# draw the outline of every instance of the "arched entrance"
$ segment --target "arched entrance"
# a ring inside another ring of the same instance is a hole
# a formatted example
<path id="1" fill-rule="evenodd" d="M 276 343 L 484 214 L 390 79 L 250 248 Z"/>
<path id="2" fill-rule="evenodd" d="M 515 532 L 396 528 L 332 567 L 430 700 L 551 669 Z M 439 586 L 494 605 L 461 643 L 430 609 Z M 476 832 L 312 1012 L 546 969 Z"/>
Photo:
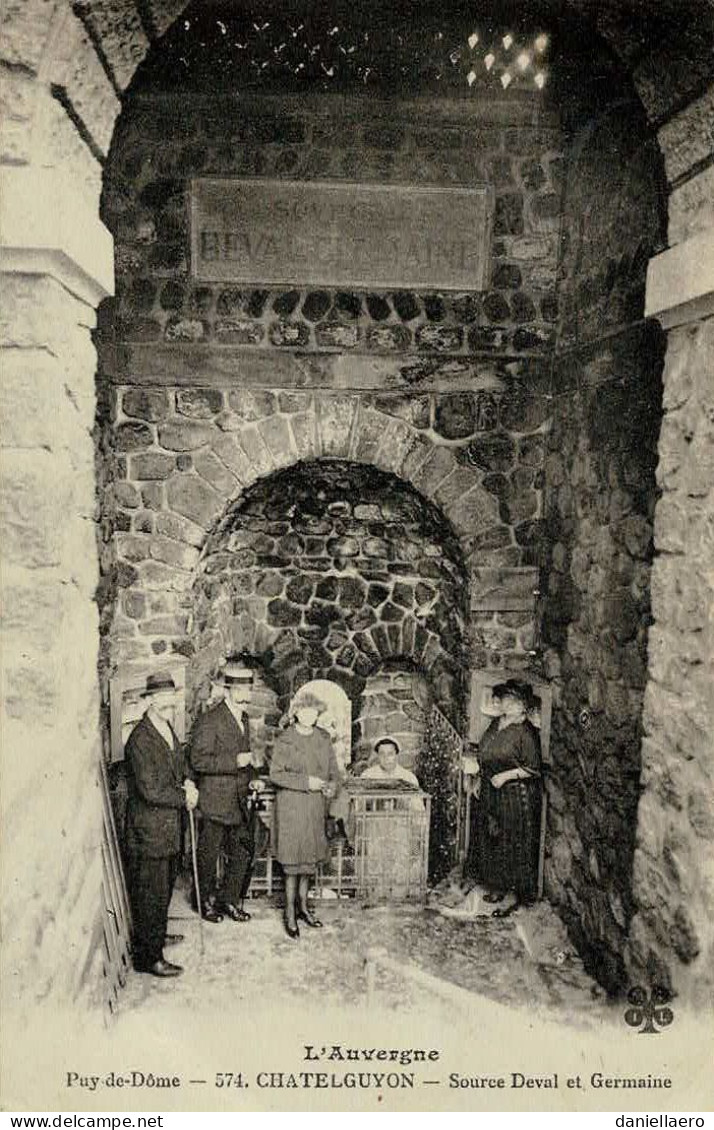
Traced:
<path id="1" fill-rule="evenodd" d="M 232 503 L 205 543 L 194 581 L 192 648 L 196 675 L 228 651 L 248 651 L 266 659 L 286 700 L 308 679 L 329 678 L 344 686 L 356 703 L 368 678 L 386 659 L 404 657 L 439 675 L 448 670 L 455 684 L 464 666 L 463 640 L 468 600 L 465 566 L 459 544 L 450 526 L 433 505 L 390 475 L 342 460 L 300 464 L 261 481 Z M 450 695 L 443 707 L 463 713 L 463 688 L 461 706 Z"/>
<path id="2" fill-rule="evenodd" d="M 427 754 L 427 700 L 434 701 L 463 733 L 466 713 L 468 654 L 469 581 L 461 547 L 452 527 L 436 506 L 392 474 L 342 459 L 302 463 L 263 479 L 232 502 L 205 542 L 191 591 L 191 627 L 186 639 L 178 644 L 187 656 L 189 685 L 199 698 L 217 661 L 228 652 L 251 653 L 277 690 L 279 710 L 284 711 L 297 690 L 314 680 L 329 680 L 344 689 L 351 701 L 350 759 L 355 773 L 368 766 L 379 726 L 403 744 L 404 765 L 420 767 Z M 439 878 L 454 853 L 454 822 L 441 813 L 441 798 L 453 793 L 453 766 L 444 761 L 439 770 L 449 778 L 429 780 L 439 797 L 433 808 L 432 857 L 439 860 Z M 419 680 L 420 707 L 411 690 L 414 678 Z"/>
<path id="3" fill-rule="evenodd" d="M 98 821 L 95 799 L 85 786 L 100 745 L 95 667 L 97 558 L 90 533 L 96 492 L 135 498 L 102 458 L 93 474 L 91 429 L 95 367 L 90 337 L 95 304 L 111 287 L 108 240 L 98 221 L 100 163 L 107 151 L 120 100 L 140 60 L 184 7 L 147 2 L 136 7 L 54 4 L 51 19 L 28 4 L 11 9 L 6 26 L 10 115 L 5 116 L 8 229 L 11 302 L 5 341 L 12 426 L 4 473 L 8 513 L 4 553 L 12 571 L 5 702 L 7 746 L 14 750 L 6 778 L 4 824 L 14 880 L 7 906 L 19 940 L 9 959 L 16 980 L 30 995 L 73 995 L 94 982 L 99 966 L 91 941 L 100 881 L 96 852 Z M 709 594 L 707 497 L 700 480 L 710 442 L 706 421 L 706 360 L 711 333 L 711 282 L 705 272 L 688 270 L 692 263 L 711 263 L 711 167 L 694 138 L 707 103 L 710 12 L 702 9 L 676 27 L 650 19 L 639 7 L 599 5 L 585 36 L 597 32 L 627 65 L 668 162 L 669 249 L 652 263 L 647 312 L 659 316 L 669 333 L 659 475 L 667 495 L 658 503 L 653 613 L 645 726 L 643 785 L 636 880 L 639 914 L 630 933 L 634 968 L 670 971 L 685 992 L 693 992 L 711 939 L 701 857 L 712 837 L 701 804 L 708 728 L 696 721 L 710 682 L 709 626 L 699 616 Z M 585 941 L 621 953 L 629 915 L 611 891 L 588 902 L 570 885 L 571 912 L 586 926 Z M 116 594 L 136 566 L 114 555 L 108 544 L 115 532 L 110 518 L 100 539 L 99 607 L 108 618 Z M 682 838 L 692 846 L 693 889 L 685 912 L 675 866 L 665 876 L 673 920 L 662 927 L 661 860 Z M 69 833 L 78 870 L 69 882 L 59 852 L 33 857 L 26 849 L 38 813 L 51 814 L 58 843 Z M 570 710 L 570 740 L 582 701 L 581 688 L 556 627 L 550 658 L 553 673 L 563 673 L 563 700 Z M 618 696 L 603 671 L 588 689 L 588 708 L 639 713 L 642 696 Z M 548 578 L 566 605 L 573 600 L 569 533 L 548 556 Z M 485 653 L 506 651 L 519 626 L 495 623 L 485 609 L 478 645 Z M 504 342 L 503 307 L 493 304 L 472 338 L 475 351 Z M 500 543 L 500 517 L 481 532 L 488 554 L 532 550 L 532 544 Z M 552 798 L 569 829 L 587 773 L 573 791 Z M 570 845 L 553 862 L 567 888 L 577 838 L 570 830 Z M 510 507 L 519 494 L 492 468 L 500 506 Z M 59 737 L 74 753 L 61 775 L 52 758 Z M 547 471 L 550 484 L 560 493 L 562 469 L 555 458 Z M 59 619 L 47 649 L 47 610 L 60 609 Z M 694 755 L 685 769 L 670 762 L 672 748 Z M 430 341 L 453 341 L 436 317 Z M 416 153 L 414 164 L 438 166 L 442 158 Z M 29 205 L 41 186 L 52 207 Z M 585 372 L 584 385 L 604 370 L 599 360 Z M 48 233 L 42 214 L 66 217 Z M 627 652 L 640 677 L 645 660 Z M 385 161 L 375 146 L 371 160 L 377 170 Z M 58 902 L 79 912 L 48 913 Z M 560 520 L 570 523 L 566 490 Z M 404 340 L 391 329 L 376 340 Z M 99 408 L 113 411 L 101 388 Z M 506 179 L 503 196 L 520 194 Z M 200 543 L 200 535 L 187 524 L 181 529 Z M 628 537 L 637 542 L 637 523 L 630 523 Z M 509 311 L 523 309 L 506 296 Z M 67 516 L 59 530 L 56 513 Z"/>

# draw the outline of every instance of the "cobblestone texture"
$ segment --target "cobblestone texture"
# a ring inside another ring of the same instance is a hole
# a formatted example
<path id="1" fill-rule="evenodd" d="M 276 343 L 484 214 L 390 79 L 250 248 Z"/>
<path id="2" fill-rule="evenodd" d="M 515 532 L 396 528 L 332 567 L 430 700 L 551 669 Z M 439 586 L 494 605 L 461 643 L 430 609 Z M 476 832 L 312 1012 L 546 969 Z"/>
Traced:
<path id="1" fill-rule="evenodd" d="M 387 661 L 424 669 L 450 713 L 460 708 L 464 574 L 458 546 L 437 512 L 406 487 L 390 484 L 389 501 L 384 503 L 386 476 L 378 472 L 337 462 L 294 469 L 253 488 L 233 507 L 207 541 L 196 580 L 193 599 L 194 627 L 191 643 L 193 679 L 199 680 L 228 648 L 254 653 L 271 673 L 284 703 L 300 684 L 312 678 L 329 678 L 341 684 L 353 700 L 354 747 L 372 736 L 361 729 L 359 700 L 369 678 Z"/>
<path id="2" fill-rule="evenodd" d="M 658 163 L 655 151 L 636 122 L 623 117 L 589 136 L 566 190 L 561 271 L 559 339 L 554 369 L 553 427 L 548 437 L 545 465 L 545 541 L 547 560 L 541 604 L 546 673 L 554 681 L 555 701 L 551 747 L 553 767 L 549 777 L 549 842 L 546 861 L 546 886 L 596 978 L 615 992 L 627 986 L 627 937 L 636 905 L 632 877 L 642 760 L 642 711 L 646 683 L 657 447 L 661 393 L 662 337 L 642 323 L 646 263 L 663 243 L 663 216 L 657 199 Z M 618 168 L 618 193 L 606 190 Z"/>

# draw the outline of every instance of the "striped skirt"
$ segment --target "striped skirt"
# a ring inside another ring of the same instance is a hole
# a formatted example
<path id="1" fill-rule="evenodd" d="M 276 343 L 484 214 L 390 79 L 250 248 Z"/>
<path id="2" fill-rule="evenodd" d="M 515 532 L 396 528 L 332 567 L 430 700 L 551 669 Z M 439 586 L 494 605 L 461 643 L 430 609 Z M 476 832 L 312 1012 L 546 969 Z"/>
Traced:
<path id="1" fill-rule="evenodd" d="M 491 890 L 501 892 L 514 891 L 522 902 L 531 902 L 537 897 L 537 890 L 542 792 L 540 779 L 534 778 L 526 781 L 511 781 L 496 790 L 486 779 L 482 783 L 481 794 L 475 811 L 475 822 L 466 869 L 467 875 Z"/>

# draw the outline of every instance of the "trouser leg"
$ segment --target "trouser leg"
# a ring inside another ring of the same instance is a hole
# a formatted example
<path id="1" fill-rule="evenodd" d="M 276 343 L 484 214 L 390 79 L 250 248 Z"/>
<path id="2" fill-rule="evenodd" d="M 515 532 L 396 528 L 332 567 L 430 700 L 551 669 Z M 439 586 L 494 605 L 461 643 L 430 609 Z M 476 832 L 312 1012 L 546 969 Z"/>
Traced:
<path id="1" fill-rule="evenodd" d="M 168 913 L 175 884 L 180 870 L 181 860 L 181 856 L 177 854 L 168 859 L 168 880 L 165 931 L 168 923 Z"/>
<path id="2" fill-rule="evenodd" d="M 134 965 L 138 968 L 149 967 L 162 958 L 172 884 L 172 859 L 166 858 L 159 859 L 137 856 L 130 861 L 128 875 L 134 927 L 133 946 Z"/>
<path id="3" fill-rule="evenodd" d="M 216 822 L 204 818 L 202 823 L 198 842 L 197 853 L 198 876 L 199 880 L 201 899 L 204 904 L 211 897 L 216 895 L 216 875 L 217 863 L 223 840 L 225 826 Z"/>
<path id="4" fill-rule="evenodd" d="M 226 902 L 239 907 L 246 893 L 250 883 L 254 853 L 254 838 L 250 825 L 234 825 L 227 830 L 226 841 L 227 856 L 223 887 L 223 897 Z"/>

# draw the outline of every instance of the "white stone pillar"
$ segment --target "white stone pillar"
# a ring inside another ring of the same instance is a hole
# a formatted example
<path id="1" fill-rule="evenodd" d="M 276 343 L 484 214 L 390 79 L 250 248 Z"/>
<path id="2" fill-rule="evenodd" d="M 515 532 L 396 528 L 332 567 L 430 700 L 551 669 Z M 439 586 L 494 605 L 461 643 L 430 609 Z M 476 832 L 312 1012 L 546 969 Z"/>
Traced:
<path id="1" fill-rule="evenodd" d="M 97 213 L 59 169 L 30 165 L 1 167 L 0 261 L 1 271 L 0 343 L 2 432 L 0 453 L 2 628 L 2 890 L 6 1008 L 30 1008 L 38 998 L 64 1003 L 99 992 L 101 961 L 91 962 L 101 904 L 101 805 L 96 781 L 100 748 L 97 666 L 98 614 L 94 599 L 98 576 L 95 519 L 94 427 L 96 356 L 91 338 L 97 303 L 113 289 L 113 245 Z"/>

